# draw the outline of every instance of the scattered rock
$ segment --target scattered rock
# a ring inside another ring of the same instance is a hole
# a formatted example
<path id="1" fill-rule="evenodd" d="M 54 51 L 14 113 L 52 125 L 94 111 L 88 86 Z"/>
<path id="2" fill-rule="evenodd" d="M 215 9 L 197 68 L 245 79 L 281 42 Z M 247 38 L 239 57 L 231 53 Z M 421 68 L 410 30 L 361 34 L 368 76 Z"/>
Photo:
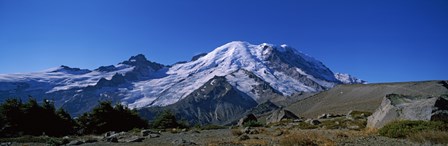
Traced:
<path id="1" fill-rule="evenodd" d="M 354 125 L 350 126 L 347 126 L 348 129 L 353 130 L 359 130 L 360 128 L 360 126 Z"/>
<path id="2" fill-rule="evenodd" d="M 194 145 L 198 145 L 196 143 L 183 139 L 179 139 L 181 140 L 174 140 L 172 143 L 173 145 L 178 146 L 185 146 Z"/>
<path id="3" fill-rule="evenodd" d="M 116 137 L 108 137 L 110 138 L 106 138 L 106 142 L 109 142 L 118 143 L 118 138 Z"/>
<path id="4" fill-rule="evenodd" d="M 256 129 L 249 127 L 246 127 L 240 131 L 243 133 L 248 134 L 259 134 L 259 131 Z"/>
<path id="5" fill-rule="evenodd" d="M 274 111 L 273 113 L 269 115 L 266 119 L 267 124 L 281 122 L 283 120 L 296 120 L 301 119 L 293 113 L 287 110 L 281 109 Z"/>
<path id="6" fill-rule="evenodd" d="M 160 134 L 151 134 L 150 133 L 149 138 L 159 138 L 160 136 Z"/>
<path id="7" fill-rule="evenodd" d="M 3 142 L 5 143 L 0 143 L 0 146 L 11 146 L 12 144 L 12 142 Z"/>
<path id="8" fill-rule="evenodd" d="M 327 119 L 328 118 L 328 114 L 323 114 L 319 116 L 318 115 L 317 119 Z"/>
<path id="9" fill-rule="evenodd" d="M 194 130 L 190 131 L 190 133 L 199 133 L 201 132 L 197 130 Z"/>
<path id="10" fill-rule="evenodd" d="M 254 114 L 250 114 L 248 115 L 247 115 L 239 120 L 238 125 L 239 126 L 241 127 L 245 125 L 243 124 L 245 124 L 250 121 L 258 121 L 258 120 Z"/>
<path id="11" fill-rule="evenodd" d="M 106 132 L 104 135 L 104 138 L 110 137 L 111 136 L 117 133 L 114 131 L 108 131 L 110 132 Z"/>
<path id="12" fill-rule="evenodd" d="M 156 134 L 160 135 L 160 132 L 158 132 L 150 130 L 142 130 L 140 133 L 142 134 L 140 135 L 144 137 L 149 135 L 152 134 Z"/>
<path id="13" fill-rule="evenodd" d="M 70 142 L 66 145 L 79 145 L 84 144 L 84 142 L 79 140 L 74 140 Z"/>
<path id="14" fill-rule="evenodd" d="M 237 138 L 241 141 L 247 140 L 251 138 L 247 135 L 245 134 L 242 135 Z"/>
<path id="15" fill-rule="evenodd" d="M 283 131 L 279 130 L 275 130 L 277 131 L 274 131 L 273 136 L 280 136 L 284 134 Z"/>
<path id="16" fill-rule="evenodd" d="M 318 120 L 312 119 L 307 119 L 305 122 L 312 125 L 318 125 L 322 123 Z"/>
<path id="17" fill-rule="evenodd" d="M 144 139 L 145 141 L 145 138 L 136 136 L 130 138 L 124 141 L 127 143 L 140 142 L 142 142 Z"/>

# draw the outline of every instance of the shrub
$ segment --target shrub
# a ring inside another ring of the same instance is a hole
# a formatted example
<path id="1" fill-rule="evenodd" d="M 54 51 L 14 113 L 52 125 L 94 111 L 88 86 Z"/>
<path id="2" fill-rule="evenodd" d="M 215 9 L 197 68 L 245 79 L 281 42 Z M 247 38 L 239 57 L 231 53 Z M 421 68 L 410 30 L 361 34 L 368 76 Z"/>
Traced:
<path id="1" fill-rule="evenodd" d="M 423 143 L 438 144 L 448 144 L 448 132 L 444 131 L 423 131 L 421 132 L 413 133 L 408 136 L 409 139 L 415 142 Z"/>
<path id="2" fill-rule="evenodd" d="M 243 134 L 243 132 L 241 130 L 237 129 L 231 129 L 231 132 L 233 136 L 239 136 Z"/>
<path id="3" fill-rule="evenodd" d="M 250 121 L 249 121 L 243 124 L 245 125 L 242 126 L 247 127 L 262 127 L 263 125 L 261 122 L 252 120 Z"/>
<path id="4" fill-rule="evenodd" d="M 351 130 L 358 130 L 362 129 L 366 127 L 367 121 L 366 119 L 359 119 L 351 120 L 344 118 L 336 118 L 330 120 L 322 121 L 321 126 L 326 129 L 351 129 L 353 126 L 357 127 Z"/>
<path id="5" fill-rule="evenodd" d="M 99 134 L 104 133 L 110 131 L 127 131 L 131 130 L 135 128 L 145 128 L 149 126 L 146 121 L 139 117 L 136 110 L 132 110 L 120 104 L 115 105 L 115 107 L 112 106 L 111 102 L 106 101 L 101 103 L 96 107 L 95 107 L 91 113 L 85 113 L 76 120 L 79 124 L 82 132 L 79 134 Z"/>
<path id="6" fill-rule="evenodd" d="M 323 136 L 313 132 L 309 132 L 305 133 L 294 132 L 294 133 L 289 134 L 284 137 L 280 139 L 280 145 L 285 146 L 308 146 L 327 145 L 335 145 L 335 142 Z"/>
<path id="7" fill-rule="evenodd" d="M 294 126 L 300 129 L 315 129 L 319 127 L 315 125 L 314 125 L 304 122 L 299 122 L 297 126 Z"/>
<path id="8" fill-rule="evenodd" d="M 448 125 L 443 122 L 437 121 L 414 121 L 405 120 L 401 121 L 395 121 L 388 124 L 379 130 L 379 134 L 383 136 L 394 138 L 404 138 L 414 133 L 416 133 L 426 131 L 445 131 L 447 130 L 447 126 Z"/>
<path id="9" fill-rule="evenodd" d="M 204 130 L 211 130 L 220 129 L 224 129 L 227 127 L 218 125 L 208 124 L 210 125 L 206 125 L 199 128 L 199 129 Z"/>
<path id="10" fill-rule="evenodd" d="M 186 128 L 186 125 L 182 124 L 179 123 L 176 118 L 174 114 L 174 113 L 169 110 L 165 110 L 159 114 L 154 120 L 152 124 L 152 127 L 158 129 L 178 128 Z"/>

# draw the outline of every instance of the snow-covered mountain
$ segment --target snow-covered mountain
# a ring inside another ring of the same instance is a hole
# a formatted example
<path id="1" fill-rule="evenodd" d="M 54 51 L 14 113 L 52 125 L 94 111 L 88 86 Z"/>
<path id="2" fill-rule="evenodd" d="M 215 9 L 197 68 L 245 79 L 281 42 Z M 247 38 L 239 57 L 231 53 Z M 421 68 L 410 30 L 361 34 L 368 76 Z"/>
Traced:
<path id="1" fill-rule="evenodd" d="M 318 92 L 331 88 L 337 84 L 344 83 L 362 83 L 350 76 L 346 78 L 341 74 L 335 74 L 319 61 L 285 45 L 278 46 L 266 43 L 255 45 L 240 41 L 234 41 L 217 48 L 210 52 L 195 56 L 191 61 L 178 63 L 172 66 L 167 66 L 149 61 L 142 55 L 133 56 L 128 60 L 115 65 L 105 66 L 92 70 L 73 68 L 63 66 L 33 73 L 13 74 L 0 74 L 0 101 L 12 97 L 20 97 L 26 99 L 29 95 L 39 98 L 50 98 L 55 100 L 57 106 L 65 107 L 70 113 L 77 115 L 89 110 L 100 100 L 110 100 L 123 103 L 130 107 L 137 108 L 172 105 L 188 97 L 197 97 L 200 89 L 205 87 L 207 83 L 214 84 L 212 78 L 223 77 L 224 81 L 240 92 L 258 103 L 264 102 L 274 97 L 284 97 L 303 92 Z"/>
<path id="2" fill-rule="evenodd" d="M 348 74 L 340 73 L 335 73 L 335 78 L 336 78 L 340 81 L 345 84 L 363 84 L 367 83 L 366 81 L 362 80 Z"/>

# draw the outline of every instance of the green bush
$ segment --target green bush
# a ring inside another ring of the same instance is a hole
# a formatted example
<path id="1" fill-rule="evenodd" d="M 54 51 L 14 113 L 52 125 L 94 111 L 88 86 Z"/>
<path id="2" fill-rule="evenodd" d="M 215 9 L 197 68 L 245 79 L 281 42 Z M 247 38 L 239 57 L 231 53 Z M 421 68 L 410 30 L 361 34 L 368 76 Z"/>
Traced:
<path id="1" fill-rule="evenodd" d="M 224 129 L 227 127 L 223 126 L 210 124 L 210 125 L 201 126 L 199 129 L 204 130 L 211 130 L 220 129 Z"/>
<path id="2" fill-rule="evenodd" d="M 319 127 L 320 126 L 310 124 L 305 122 L 300 122 L 300 124 L 299 122 L 297 126 L 294 127 L 301 129 L 315 129 Z"/>
<path id="3" fill-rule="evenodd" d="M 252 120 L 250 121 L 249 121 L 243 124 L 245 125 L 242 126 L 247 127 L 262 127 L 263 125 L 261 122 Z"/>
<path id="4" fill-rule="evenodd" d="M 160 129 L 177 128 L 185 128 L 187 127 L 186 123 L 184 123 L 178 122 L 176 118 L 174 113 L 169 110 L 165 110 L 158 114 L 158 115 L 154 120 L 152 123 L 151 127 L 153 128 Z"/>
<path id="5" fill-rule="evenodd" d="M 32 135 L 39 136 L 44 134 L 51 136 L 62 136 L 74 133 L 74 123 L 70 116 L 62 109 L 56 110 L 52 101 L 48 100 L 43 101 L 42 105 L 39 105 L 36 100 L 30 98 L 27 103 L 23 104 L 22 101 L 15 99 L 8 99 L 4 103 L 0 105 L 0 115 L 2 122 L 0 134 L 5 137 L 14 137 L 24 135 Z"/>
<path id="6" fill-rule="evenodd" d="M 424 131 L 447 131 L 448 127 L 446 123 L 439 121 L 414 121 L 405 120 L 401 121 L 395 121 L 388 124 L 379 130 L 379 134 L 383 136 L 394 138 L 403 138 L 407 137 L 412 134 Z"/>
<path id="7" fill-rule="evenodd" d="M 131 130 L 135 128 L 144 128 L 148 127 L 148 123 L 139 116 L 136 110 L 132 110 L 120 104 L 112 106 L 111 102 L 106 101 L 101 103 L 96 107 L 95 107 L 91 113 L 85 113 L 76 120 L 80 126 L 79 128 L 81 132 L 80 134 L 99 134 L 104 133 L 110 131 L 127 131 Z"/>

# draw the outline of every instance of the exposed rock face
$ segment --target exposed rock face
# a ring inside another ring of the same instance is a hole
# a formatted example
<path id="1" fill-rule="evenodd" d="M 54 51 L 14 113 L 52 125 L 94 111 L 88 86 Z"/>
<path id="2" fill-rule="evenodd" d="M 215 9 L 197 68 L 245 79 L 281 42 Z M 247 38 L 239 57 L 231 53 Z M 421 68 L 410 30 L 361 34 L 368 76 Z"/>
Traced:
<path id="1" fill-rule="evenodd" d="M 189 123 L 194 124 L 226 124 L 236 120 L 247 111 L 252 108 L 258 104 L 252 98 L 241 92 L 237 90 L 232 86 L 228 83 L 225 77 L 220 77 L 216 76 L 201 87 L 193 92 L 184 99 L 174 104 L 164 107 L 151 107 L 140 111 L 141 114 L 150 119 L 156 115 L 154 114 L 164 109 L 168 109 L 176 113 L 177 117 L 188 120 Z"/>
<path id="2" fill-rule="evenodd" d="M 260 115 L 268 113 L 275 110 L 279 109 L 280 107 L 276 105 L 270 101 L 269 100 L 265 102 L 258 105 L 249 111 L 248 113 L 252 113 L 252 114 L 260 116 Z"/>
<path id="3" fill-rule="evenodd" d="M 374 112 L 372 116 L 368 117 L 367 127 L 372 128 L 381 128 L 386 124 L 393 121 L 398 120 L 427 120 L 425 121 L 434 120 L 446 120 L 448 116 L 448 106 L 447 95 L 443 95 L 440 97 L 416 97 L 394 94 L 388 94 L 383 100 L 380 107 Z"/>
<path id="4" fill-rule="evenodd" d="M 268 116 L 266 120 L 267 124 L 281 122 L 282 120 L 286 120 L 288 119 L 292 120 L 301 119 L 293 113 L 287 110 L 281 109 L 275 111 L 270 115 Z"/>

